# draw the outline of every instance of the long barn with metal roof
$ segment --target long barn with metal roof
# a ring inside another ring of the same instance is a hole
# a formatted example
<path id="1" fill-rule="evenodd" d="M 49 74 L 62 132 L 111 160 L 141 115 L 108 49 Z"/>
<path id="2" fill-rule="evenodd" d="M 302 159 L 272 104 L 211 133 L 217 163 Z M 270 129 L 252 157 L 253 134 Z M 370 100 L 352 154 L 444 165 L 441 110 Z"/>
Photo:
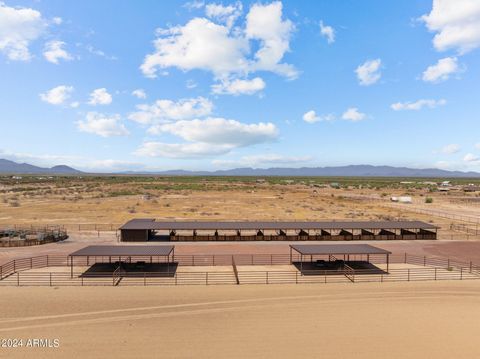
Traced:
<path id="1" fill-rule="evenodd" d="M 159 240 L 182 241 L 237 241 L 260 240 L 285 240 L 289 241 L 300 240 L 391 240 L 402 239 L 408 240 L 419 239 L 436 239 L 437 226 L 422 221 L 285 221 L 157 221 L 153 219 L 132 219 L 119 228 L 122 241 L 140 241 Z"/>

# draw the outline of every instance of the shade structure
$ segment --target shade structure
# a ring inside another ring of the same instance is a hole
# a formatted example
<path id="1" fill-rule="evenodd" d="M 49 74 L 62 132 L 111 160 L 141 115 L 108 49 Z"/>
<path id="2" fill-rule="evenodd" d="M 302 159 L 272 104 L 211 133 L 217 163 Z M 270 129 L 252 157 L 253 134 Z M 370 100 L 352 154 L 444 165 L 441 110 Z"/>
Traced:
<path id="1" fill-rule="evenodd" d="M 130 245 L 126 246 L 112 245 L 91 245 L 78 250 L 70 254 L 69 256 L 168 256 L 174 249 L 174 245 Z"/>
<path id="2" fill-rule="evenodd" d="M 303 255 L 349 255 L 375 254 L 391 254 L 390 251 L 367 244 L 316 244 L 312 245 L 309 244 L 305 245 L 290 245 L 290 247 L 299 253 Z"/>
<path id="3" fill-rule="evenodd" d="M 71 269 L 71 276 L 73 277 L 74 258 L 79 257 L 87 257 L 87 264 L 89 257 L 109 257 L 109 262 L 111 261 L 111 257 L 118 257 L 120 263 L 120 258 L 143 257 L 164 257 L 167 261 L 167 266 L 170 262 L 170 254 L 174 258 L 174 245 L 91 245 L 78 250 L 69 254 Z"/>
<path id="4" fill-rule="evenodd" d="M 367 255 L 367 262 L 370 255 L 385 255 L 386 259 L 387 273 L 389 269 L 389 259 L 390 251 L 367 244 L 304 244 L 306 245 L 299 244 L 297 245 L 290 245 L 290 262 L 293 263 L 292 251 L 297 251 L 300 255 L 300 264 L 301 272 L 303 272 L 303 258 L 306 256 L 310 256 L 310 258 L 314 256 L 323 255 L 333 256 L 338 255 L 348 256 L 353 255 Z"/>

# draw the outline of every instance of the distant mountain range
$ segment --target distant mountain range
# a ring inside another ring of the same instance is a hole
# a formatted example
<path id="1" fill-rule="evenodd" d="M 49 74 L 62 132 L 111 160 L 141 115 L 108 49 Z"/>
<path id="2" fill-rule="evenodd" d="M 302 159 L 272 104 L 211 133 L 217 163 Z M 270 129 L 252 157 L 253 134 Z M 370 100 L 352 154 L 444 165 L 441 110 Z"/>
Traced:
<path id="1" fill-rule="evenodd" d="M 383 166 L 361 165 L 350 165 L 346 166 L 324 167 L 282 168 L 269 168 L 265 169 L 251 168 L 239 168 L 227 170 L 207 171 L 197 171 L 175 170 L 151 172 L 139 171 L 128 171 L 110 174 L 134 175 L 199 176 L 311 176 L 366 177 L 461 177 L 480 178 L 480 173 L 474 172 L 451 171 L 433 168 L 427 169 L 418 169 L 403 167 Z M 0 159 L 0 173 L 11 174 L 55 174 L 59 175 L 80 174 L 86 173 L 65 165 L 60 165 L 49 168 L 44 168 L 25 163 L 18 163 L 8 160 Z"/>
<path id="2" fill-rule="evenodd" d="M 125 174 L 151 174 L 178 176 L 277 176 L 322 176 L 355 177 L 471 177 L 473 178 L 480 177 L 480 173 L 474 172 L 451 171 L 433 168 L 427 169 L 416 169 L 404 167 L 361 165 L 350 165 L 346 166 L 326 167 L 279 168 L 269 168 L 265 169 L 253 168 L 239 168 L 226 170 L 208 171 L 196 171 L 174 170 L 158 172 L 122 172 Z"/>
<path id="3" fill-rule="evenodd" d="M 83 173 L 80 171 L 65 165 L 60 165 L 49 168 L 45 168 L 36 166 L 26 163 L 16 163 L 16 162 L 4 159 L 0 159 L 0 173 L 11 174 L 59 174 L 78 174 Z"/>

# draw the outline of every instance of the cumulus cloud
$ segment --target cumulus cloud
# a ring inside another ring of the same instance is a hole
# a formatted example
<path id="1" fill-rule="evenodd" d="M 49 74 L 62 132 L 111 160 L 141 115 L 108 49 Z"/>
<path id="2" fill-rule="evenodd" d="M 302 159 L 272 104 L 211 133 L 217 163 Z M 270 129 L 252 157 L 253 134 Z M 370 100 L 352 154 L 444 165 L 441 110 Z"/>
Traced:
<path id="1" fill-rule="evenodd" d="M 231 81 L 227 80 L 221 82 L 221 83 L 212 85 L 212 92 L 216 94 L 244 95 L 252 95 L 264 89 L 266 85 L 263 79 L 259 77 L 248 80 L 236 79 Z"/>
<path id="2" fill-rule="evenodd" d="M 322 121 L 331 121 L 335 119 L 335 117 L 333 114 L 323 115 L 317 115 L 315 111 L 314 110 L 310 110 L 303 115 L 303 120 L 308 123 L 314 123 Z"/>
<path id="3" fill-rule="evenodd" d="M 435 108 L 439 106 L 442 106 L 446 104 L 446 100 L 444 99 L 437 100 L 429 99 L 421 99 L 414 102 L 398 102 L 391 105 L 391 108 L 396 111 L 407 110 L 420 110 L 425 107 L 430 108 Z"/>
<path id="4" fill-rule="evenodd" d="M 251 7 L 246 17 L 244 29 L 216 23 L 206 18 L 193 18 L 187 24 L 157 30 L 157 38 L 154 42 L 155 51 L 146 56 L 140 68 L 144 75 L 148 77 L 156 77 L 158 69 L 173 67 L 186 71 L 199 69 L 212 72 L 216 78 L 228 79 L 232 76 L 241 77 L 258 70 L 274 72 L 290 78 L 295 78 L 298 74 L 294 67 L 281 61 L 285 53 L 289 51 L 289 43 L 294 27 L 291 21 L 282 19 L 282 2 L 274 2 L 266 5 L 255 4 Z M 225 7 L 211 7 L 209 11 L 217 19 L 221 11 L 226 12 Z M 259 48 L 252 56 L 251 47 Z"/>
<path id="5" fill-rule="evenodd" d="M 145 99 L 147 97 L 146 92 L 142 89 L 136 89 L 130 94 L 133 94 L 131 95 L 140 99 Z"/>
<path id="6" fill-rule="evenodd" d="M 185 25 L 171 28 L 157 32 L 161 36 L 154 41 L 155 52 L 146 56 L 140 68 L 146 77 L 156 77 L 158 68 L 176 67 L 184 71 L 195 69 L 200 69 L 213 72 L 218 78 L 231 73 L 242 73 L 247 70 L 248 62 L 245 57 L 248 50 L 248 43 L 245 39 L 240 37 L 230 36 L 230 30 L 225 26 L 216 24 L 205 18 L 194 18 Z"/>
<path id="7" fill-rule="evenodd" d="M 169 133 L 190 142 L 197 142 L 228 145 L 234 147 L 243 147 L 260 143 L 273 141 L 277 137 L 278 133 L 276 126 L 272 123 L 264 123 L 250 124 L 242 123 L 238 121 L 221 118 L 208 118 L 203 120 L 198 119 L 192 120 L 183 120 L 172 123 L 160 125 L 156 127 L 156 133 Z"/>
<path id="8" fill-rule="evenodd" d="M 282 20 L 282 11 L 283 5 L 279 0 L 266 5 L 258 4 L 254 4 L 247 15 L 245 32 L 248 39 L 260 40 L 260 47 L 255 54 L 256 61 L 253 65 L 254 70 L 272 71 L 291 79 L 297 78 L 298 74 L 297 70 L 291 64 L 280 63 L 285 53 L 290 50 L 289 43 L 291 35 L 295 28 L 291 20 Z"/>
<path id="9" fill-rule="evenodd" d="M 106 88 L 98 88 L 91 92 L 90 97 L 88 104 L 93 105 L 107 105 L 111 103 L 112 102 L 112 98 L 111 94 L 109 94 Z"/>
<path id="10" fill-rule="evenodd" d="M 231 28 L 235 21 L 240 16 L 242 12 L 243 6 L 241 2 L 236 2 L 235 4 L 231 4 L 226 6 L 219 4 L 212 3 L 205 6 L 205 12 L 208 17 L 215 19 L 221 22 L 226 24 L 228 28 Z"/>
<path id="11" fill-rule="evenodd" d="M 274 124 L 270 123 L 261 123 L 250 124 L 242 123 L 238 121 L 221 118 L 209 118 L 202 120 L 183 120 L 172 123 L 154 126 L 149 132 L 153 134 L 169 134 L 180 138 L 186 142 L 182 143 L 166 144 L 162 142 L 151 141 L 143 144 L 135 153 L 139 155 L 184 158 L 225 154 L 236 148 L 249 146 L 274 141 L 278 136 L 278 130 Z"/>
<path id="12" fill-rule="evenodd" d="M 121 123 L 119 114 L 111 115 L 105 115 L 100 113 L 94 112 L 88 112 L 84 121 L 77 121 L 77 127 L 80 131 L 98 135 L 102 137 L 123 136 L 130 134 L 126 127 Z"/>
<path id="13" fill-rule="evenodd" d="M 60 85 L 46 92 L 39 95 L 42 101 L 49 103 L 53 105 L 60 105 L 70 98 L 71 94 L 74 90 L 73 86 Z"/>
<path id="14" fill-rule="evenodd" d="M 444 51 L 450 49 L 456 49 L 461 53 L 465 53 L 474 49 L 480 46 L 480 1 L 476 0 L 433 0 L 433 3 L 431 12 L 421 17 L 429 30 L 436 33 L 433 40 L 434 47 L 439 51 Z"/>
<path id="15" fill-rule="evenodd" d="M 366 114 L 359 112 L 358 108 L 354 107 L 350 107 L 352 108 L 348 108 L 342 115 L 342 119 L 351 121 L 355 122 L 360 121 L 366 118 Z"/>
<path id="16" fill-rule="evenodd" d="M 355 71 L 357 75 L 360 85 L 367 86 L 371 85 L 377 82 L 381 78 L 381 74 L 380 70 L 381 66 L 381 59 L 376 59 L 372 60 L 369 60 L 357 67 Z"/>
<path id="17" fill-rule="evenodd" d="M 41 36 L 47 27 L 47 23 L 39 11 L 29 8 L 18 8 L 10 7 L 0 1 L 0 52 L 4 53 L 9 60 L 23 61 L 27 61 L 31 59 L 31 54 L 29 50 L 29 45 Z"/>
<path id="18" fill-rule="evenodd" d="M 463 159 L 466 162 L 476 162 L 480 161 L 480 158 L 477 156 L 471 153 L 469 153 L 465 155 Z"/>
<path id="19" fill-rule="evenodd" d="M 321 35 L 327 39 L 328 44 L 334 43 L 335 39 L 335 31 L 332 26 L 324 25 L 323 21 L 320 21 L 320 31 Z"/>
<path id="20" fill-rule="evenodd" d="M 58 64 L 60 59 L 67 61 L 74 59 L 63 47 L 65 46 L 65 42 L 57 40 L 46 42 L 43 54 L 46 60 L 54 64 Z"/>
<path id="21" fill-rule="evenodd" d="M 138 111 L 131 113 L 128 117 L 129 119 L 142 124 L 152 124 L 165 123 L 173 121 L 204 117 L 210 115 L 213 110 L 213 103 L 209 100 L 203 97 L 196 97 L 198 98 L 181 99 L 177 101 L 162 99 L 155 101 L 152 105 L 144 104 L 136 106 Z"/>
<path id="22" fill-rule="evenodd" d="M 447 154 L 451 154 L 458 153 L 460 150 L 460 146 L 457 144 L 449 144 L 445 146 L 444 146 L 441 150 L 442 153 Z"/>
<path id="23" fill-rule="evenodd" d="M 458 65 L 456 57 L 447 57 L 441 59 L 434 65 L 429 66 L 423 73 L 422 76 L 423 81 L 429 82 L 436 83 L 448 80 L 452 74 L 454 74 L 460 71 L 459 65 Z"/>

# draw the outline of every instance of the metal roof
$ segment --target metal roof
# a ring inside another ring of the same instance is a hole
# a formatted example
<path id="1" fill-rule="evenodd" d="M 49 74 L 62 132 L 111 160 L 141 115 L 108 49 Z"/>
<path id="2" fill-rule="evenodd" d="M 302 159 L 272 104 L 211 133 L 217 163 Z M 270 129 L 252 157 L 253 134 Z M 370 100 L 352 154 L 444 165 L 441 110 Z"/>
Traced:
<path id="1" fill-rule="evenodd" d="M 174 247 L 173 245 L 130 245 L 126 246 L 114 245 L 91 245 L 78 250 L 70 254 L 70 256 L 167 256 L 173 251 Z"/>
<path id="2" fill-rule="evenodd" d="M 290 245 L 291 248 L 303 255 L 328 255 L 359 254 L 391 254 L 391 252 L 383 249 L 366 244 L 319 244 L 311 245 Z"/>
<path id="3" fill-rule="evenodd" d="M 322 221 L 288 222 L 272 221 L 268 222 L 244 221 L 157 221 L 150 219 L 132 219 L 119 228 L 125 230 L 223 230 L 277 230 L 298 229 L 296 230 L 319 229 L 329 230 L 336 229 L 402 229 L 435 229 L 439 227 L 425 222 L 417 221 Z"/>

